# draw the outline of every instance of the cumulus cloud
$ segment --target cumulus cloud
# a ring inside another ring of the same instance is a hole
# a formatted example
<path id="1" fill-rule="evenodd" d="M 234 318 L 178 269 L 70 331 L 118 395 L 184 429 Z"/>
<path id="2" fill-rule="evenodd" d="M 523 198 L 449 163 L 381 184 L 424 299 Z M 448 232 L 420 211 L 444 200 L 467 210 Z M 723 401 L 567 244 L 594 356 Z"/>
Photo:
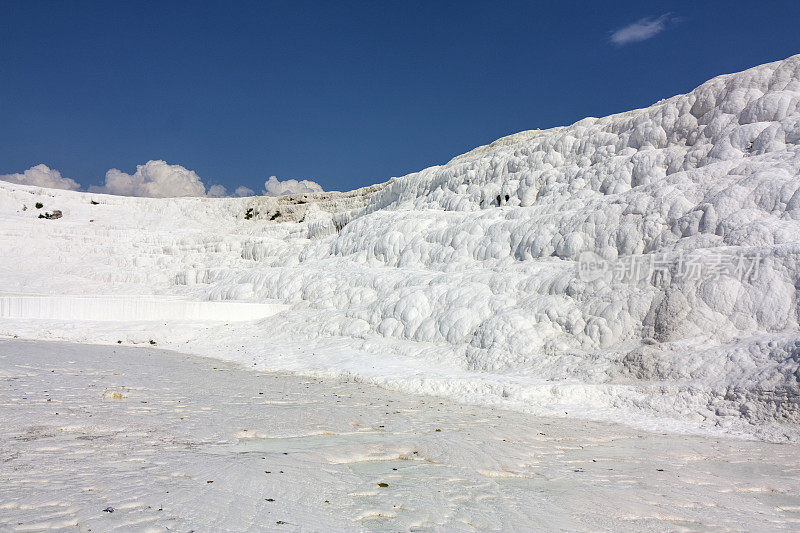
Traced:
<path id="1" fill-rule="evenodd" d="M 93 186 L 89 188 L 90 192 L 114 194 L 127 196 L 162 197 L 205 196 L 205 187 L 200 178 L 195 172 L 178 165 L 171 165 L 161 160 L 152 160 L 143 165 L 137 165 L 137 169 L 133 176 L 117 169 L 111 169 L 106 173 L 104 186 Z"/>
<path id="2" fill-rule="evenodd" d="M 228 197 L 227 190 L 224 186 L 220 185 L 211 185 L 208 189 L 206 196 L 213 198 L 219 198 Z"/>
<path id="3" fill-rule="evenodd" d="M 665 14 L 657 18 L 644 18 L 617 30 L 612 33 L 610 38 L 613 43 L 620 46 L 649 39 L 664 31 L 667 25 L 670 21 L 670 14 Z"/>
<path id="4" fill-rule="evenodd" d="M 241 197 L 254 196 L 255 194 L 253 190 L 247 187 L 241 186 L 240 186 L 235 189 L 233 196 L 237 197 Z"/>
<path id="5" fill-rule="evenodd" d="M 227 189 L 221 185 L 211 185 L 208 189 L 206 196 L 211 198 L 234 197 L 241 197 L 252 196 L 255 194 L 253 190 L 247 187 L 241 186 L 237 187 L 232 194 L 228 194 Z"/>
<path id="6" fill-rule="evenodd" d="M 142 165 L 137 165 L 136 173 L 128 174 L 118 169 L 112 168 L 106 172 L 104 185 L 100 186 L 89 186 L 88 192 L 129 196 L 152 197 L 176 197 L 191 196 L 217 198 L 255 196 L 254 190 L 240 185 L 230 195 L 223 185 L 212 185 L 206 188 L 202 180 L 195 172 L 178 165 L 169 164 L 161 160 L 152 160 Z M 62 176 L 60 172 L 43 164 L 39 164 L 21 173 L 0 175 L 0 180 L 21 184 L 60 189 L 77 190 L 81 188 L 80 184 L 73 180 Z M 273 177 L 264 185 L 270 195 L 290 194 L 300 192 L 320 192 L 323 188 L 311 181 L 286 180 L 282 182 Z"/>
<path id="7" fill-rule="evenodd" d="M 30 185 L 57 189 L 76 190 L 80 188 L 79 184 L 73 180 L 62 176 L 58 170 L 51 169 L 46 165 L 40 164 L 30 168 L 22 173 L 0 175 L 0 180 L 25 185 Z"/>
<path id="8" fill-rule="evenodd" d="M 270 176 L 264 186 L 264 194 L 270 196 L 279 196 L 293 194 L 322 192 L 323 188 L 316 182 L 308 180 L 295 180 L 297 179 L 278 180 L 276 176 Z"/>

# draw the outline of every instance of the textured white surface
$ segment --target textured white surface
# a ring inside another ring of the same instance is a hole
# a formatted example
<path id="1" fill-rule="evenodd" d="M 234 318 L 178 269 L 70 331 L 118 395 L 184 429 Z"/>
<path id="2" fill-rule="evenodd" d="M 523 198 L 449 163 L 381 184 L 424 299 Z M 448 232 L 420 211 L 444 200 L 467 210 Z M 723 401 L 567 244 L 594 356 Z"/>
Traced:
<path id="1" fill-rule="evenodd" d="M 800 275 L 800 55 L 785 60 L 714 79 L 692 91 L 643 109 L 548 130 L 523 132 L 476 149 L 445 164 L 352 193 L 319 193 L 277 198 L 205 199 L 155 199 L 123 198 L 0 184 L 0 280 L 5 292 L 68 294 L 159 294 L 199 300 L 283 301 L 291 308 L 266 320 L 227 327 L 161 327 L 159 345 L 258 364 L 260 368 L 355 376 L 390 387 L 542 413 L 621 421 L 651 427 L 716 430 L 780 440 L 800 437 L 800 343 L 797 289 Z M 97 342 L 138 341 L 145 333 L 139 324 L 87 325 L 77 330 L 64 324 L 32 325 L 20 319 L 0 322 L 2 333 Z M 578 275 L 579 260 L 587 254 L 613 265 L 657 260 L 662 274 L 621 281 L 605 276 L 590 280 Z M 56 208 L 65 214 L 60 220 L 38 220 L 37 213 Z M 758 265 L 758 269 L 720 270 L 719 265 Z M 699 274 L 682 273 L 686 263 L 705 266 Z"/>
<path id="2" fill-rule="evenodd" d="M 0 413 L 0 455 L 3 481 L 0 485 L 0 530 L 7 531 L 77 530 L 82 531 L 406 531 L 410 530 L 487 531 L 567 530 L 571 531 L 796 530 L 800 521 L 800 476 L 795 445 L 644 432 L 614 424 L 542 418 L 497 409 L 460 405 L 435 398 L 391 392 L 364 384 L 253 372 L 215 360 L 145 348 L 2 340 L 0 344 Z"/>
<path id="3" fill-rule="evenodd" d="M 15 295 L 0 295 L 0 318 L 15 319 L 34 319 L 76 321 L 173 321 L 177 320 L 192 321 L 215 321 L 220 322 L 257 320 L 271 316 L 285 309 L 284 305 L 272 303 L 212 302 L 161 299 L 152 297 L 90 295 L 86 296 L 60 295 L 56 296 Z"/>

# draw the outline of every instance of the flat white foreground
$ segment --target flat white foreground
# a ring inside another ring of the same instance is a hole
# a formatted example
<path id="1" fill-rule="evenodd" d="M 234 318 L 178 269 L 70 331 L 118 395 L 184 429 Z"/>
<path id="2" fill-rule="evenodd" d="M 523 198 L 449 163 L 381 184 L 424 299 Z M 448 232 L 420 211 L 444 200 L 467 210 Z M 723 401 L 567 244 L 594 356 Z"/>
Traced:
<path id="1" fill-rule="evenodd" d="M 257 303 L 224 301 L 210 302 L 140 296 L 98 295 L 33 295 L 19 294 L 7 295 L 0 293 L 0 319 L 37 319 L 74 321 L 79 320 L 102 321 L 166 321 L 187 320 L 217 322 L 251 321 L 270 317 L 288 307 L 277 303 Z"/>
<path id="2" fill-rule="evenodd" d="M 751 530 L 800 528 L 800 448 L 796 445 L 645 432 L 618 425 L 545 418 L 388 391 L 369 385 L 252 371 L 230 363 L 151 348 L 89 345 L 8 339 L 0 341 L 0 474 L 0 530 L 34 531 L 54 528 L 81 531 L 131 530 L 176 531 L 317 530 L 498 529 L 507 530 L 554 529 Z"/>

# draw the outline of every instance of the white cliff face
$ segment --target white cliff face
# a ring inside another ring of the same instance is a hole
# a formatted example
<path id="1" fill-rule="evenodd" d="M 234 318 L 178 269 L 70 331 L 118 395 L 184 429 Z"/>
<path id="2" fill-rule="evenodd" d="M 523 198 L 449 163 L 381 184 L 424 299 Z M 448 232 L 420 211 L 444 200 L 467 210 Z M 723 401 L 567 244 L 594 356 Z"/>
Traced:
<path id="1" fill-rule="evenodd" d="M 713 80 L 692 91 L 646 108 L 599 119 L 589 117 L 571 126 L 511 135 L 433 168 L 350 193 L 316 193 L 276 198 L 208 199 L 139 199 L 56 191 L 0 183 L 0 237 L 9 253 L 0 260 L 0 278 L 10 292 L 157 293 L 200 299 L 281 300 L 292 307 L 248 330 L 247 358 L 259 354 L 266 367 L 354 375 L 390 386 L 531 410 L 629 421 L 649 417 L 779 439 L 800 437 L 800 340 L 797 291 L 800 269 L 800 55 Z M 277 342 L 303 344 L 291 361 L 272 358 L 264 350 Z M 193 346 L 210 352 L 225 348 L 228 337 L 193 337 Z M 59 221 L 37 219 L 36 200 L 65 214 Z M 340 355 L 348 350 L 365 354 L 357 363 Z"/>

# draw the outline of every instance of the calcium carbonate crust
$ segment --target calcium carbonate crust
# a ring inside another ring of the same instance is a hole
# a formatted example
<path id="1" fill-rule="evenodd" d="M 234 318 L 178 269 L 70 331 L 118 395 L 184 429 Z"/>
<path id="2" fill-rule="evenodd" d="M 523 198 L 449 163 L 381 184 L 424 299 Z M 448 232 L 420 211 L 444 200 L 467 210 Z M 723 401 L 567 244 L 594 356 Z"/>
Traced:
<path id="1" fill-rule="evenodd" d="M 351 193 L 320 193 L 278 198 L 154 200 L 96 195 L 109 218 L 81 225 L 80 238 L 70 221 L 90 216 L 85 194 L 0 184 L 5 239 L 18 256 L 34 255 L 24 248 L 32 234 L 46 251 L 64 259 L 48 269 L 49 281 L 37 267 L 16 268 L 5 260 L 1 271 L 4 284 L 63 292 L 78 279 L 86 290 L 147 288 L 152 292 L 170 291 L 207 299 L 283 300 L 293 308 L 263 322 L 264 335 L 287 339 L 345 338 L 351 348 L 373 353 L 376 366 L 386 365 L 386 385 L 535 410 L 558 406 L 567 399 L 591 416 L 616 412 L 668 418 L 769 439 L 797 439 L 800 416 L 800 342 L 797 289 L 800 280 L 800 55 L 712 80 L 689 93 L 658 102 L 651 107 L 602 118 L 587 118 L 567 127 L 522 132 L 481 147 L 441 165 Z M 478 381 L 452 381 L 434 391 L 418 376 L 392 376 L 391 360 L 402 355 L 481 377 Z M 630 279 L 584 276 L 578 269 L 588 256 L 608 268 L 657 262 L 658 270 Z M 46 227 L 31 217 L 30 201 L 48 194 L 62 207 L 64 218 Z M 84 244 L 79 258 L 64 249 L 63 242 Z M 242 217 L 249 207 L 259 214 L 253 221 Z M 686 271 L 686 264 L 703 265 L 703 272 Z"/>

